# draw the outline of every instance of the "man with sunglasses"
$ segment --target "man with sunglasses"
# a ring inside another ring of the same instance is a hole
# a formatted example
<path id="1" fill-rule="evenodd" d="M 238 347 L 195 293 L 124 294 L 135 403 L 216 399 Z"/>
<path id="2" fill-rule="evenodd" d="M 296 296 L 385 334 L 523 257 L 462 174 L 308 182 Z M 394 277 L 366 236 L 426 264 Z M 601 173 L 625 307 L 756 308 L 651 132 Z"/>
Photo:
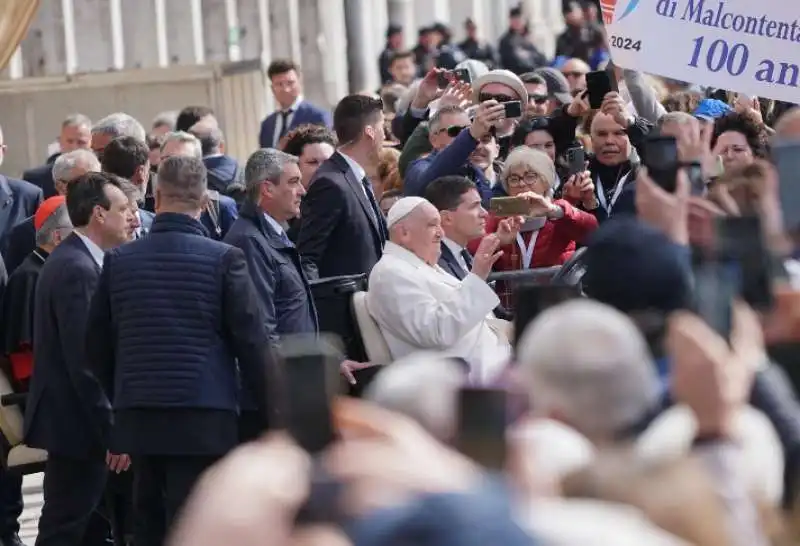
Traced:
<path id="1" fill-rule="evenodd" d="M 545 116 L 549 114 L 551 110 L 551 104 L 549 100 L 547 81 L 540 75 L 534 72 L 529 72 L 519 76 L 524 85 L 528 94 L 528 101 L 525 110 L 526 117 Z"/>
<path id="2" fill-rule="evenodd" d="M 423 196 L 429 183 L 442 176 L 453 175 L 463 175 L 475 183 L 486 207 L 493 193 L 492 185 L 486 173 L 497 154 L 497 145 L 494 133 L 497 127 L 505 118 L 505 106 L 494 100 L 487 100 L 478 106 L 470 123 L 470 117 L 464 109 L 457 106 L 446 106 L 434 113 L 429 122 L 429 137 L 433 150 L 432 154 L 414 161 L 405 172 L 404 191 L 406 196 Z"/>

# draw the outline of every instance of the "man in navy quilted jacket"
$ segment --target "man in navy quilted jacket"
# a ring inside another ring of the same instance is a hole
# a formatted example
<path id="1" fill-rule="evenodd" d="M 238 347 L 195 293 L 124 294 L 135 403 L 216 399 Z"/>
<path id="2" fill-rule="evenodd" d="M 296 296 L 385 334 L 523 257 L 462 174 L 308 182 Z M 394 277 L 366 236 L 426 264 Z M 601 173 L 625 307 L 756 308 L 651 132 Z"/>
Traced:
<path id="1" fill-rule="evenodd" d="M 134 496 L 137 513 L 133 536 L 135 544 L 162 544 L 166 532 L 199 475 L 238 443 L 239 377 L 251 387 L 265 429 L 275 424 L 278 400 L 267 393 L 277 391 L 277 368 L 270 351 L 269 337 L 241 249 L 210 239 L 199 219 L 206 204 L 207 172 L 200 158 L 177 156 L 165 159 L 160 165 L 155 193 L 156 217 L 148 236 L 106 254 L 104 266 L 92 304 L 87 337 L 87 360 L 112 404 L 115 420 L 111 443 L 131 455 L 135 473 Z"/>

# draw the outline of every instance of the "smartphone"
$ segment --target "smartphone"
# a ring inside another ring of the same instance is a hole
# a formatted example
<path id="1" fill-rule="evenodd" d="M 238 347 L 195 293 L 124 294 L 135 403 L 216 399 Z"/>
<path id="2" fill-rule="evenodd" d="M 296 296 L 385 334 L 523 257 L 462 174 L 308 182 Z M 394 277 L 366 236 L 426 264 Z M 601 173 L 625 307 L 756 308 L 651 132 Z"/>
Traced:
<path id="1" fill-rule="evenodd" d="M 721 260 L 711 259 L 696 262 L 694 266 L 694 307 L 697 314 L 715 331 L 726 340 L 730 340 L 730 335 L 732 327 L 732 306 L 734 299 L 740 291 L 739 272 L 735 264 L 725 262 Z"/>
<path id="2" fill-rule="evenodd" d="M 453 76 L 451 71 L 442 71 L 438 73 L 437 80 L 437 84 L 440 89 L 444 89 L 451 83 Z"/>
<path id="3" fill-rule="evenodd" d="M 680 164 L 678 154 L 677 140 L 673 137 L 663 136 L 651 136 L 645 140 L 643 161 L 648 170 L 648 173 L 655 183 L 665 190 L 671 193 L 675 192 L 677 184 L 677 177 Z"/>
<path id="4" fill-rule="evenodd" d="M 779 193 L 785 230 L 793 236 L 800 232 L 800 186 L 796 183 L 800 167 L 800 140 L 789 141 L 781 140 L 774 143 L 772 147 L 772 153 L 779 179 Z"/>
<path id="5" fill-rule="evenodd" d="M 585 151 L 583 147 L 574 147 L 568 149 L 566 152 L 566 156 L 568 168 L 568 176 L 572 176 L 576 174 L 584 172 L 586 169 Z"/>
<path id="6" fill-rule="evenodd" d="M 504 389 L 464 388 L 458 392 L 458 421 L 455 445 L 458 451 L 487 469 L 501 471 L 505 469 L 507 457 L 506 428 L 508 420 L 508 396 Z"/>
<path id="7" fill-rule="evenodd" d="M 515 347 L 529 324 L 535 320 L 542 312 L 561 303 L 582 297 L 581 288 L 576 285 L 562 285 L 558 284 L 548 285 L 518 284 L 514 293 L 514 343 Z"/>
<path id="8" fill-rule="evenodd" d="M 494 197 L 490 199 L 490 211 L 497 216 L 527 216 L 530 212 L 530 205 L 525 199 L 517 197 Z"/>
<path id="9" fill-rule="evenodd" d="M 510 101 L 503 103 L 505 109 L 504 112 L 505 118 L 511 119 L 521 117 L 523 112 L 522 107 L 521 101 Z"/>
<path id="10" fill-rule="evenodd" d="M 606 95 L 611 92 L 617 91 L 617 87 L 616 82 L 607 70 L 588 72 L 586 78 L 589 104 L 592 109 L 599 109 Z"/>
<path id="11" fill-rule="evenodd" d="M 716 224 L 716 246 L 718 258 L 727 263 L 735 264 L 739 271 L 740 295 L 745 302 L 756 310 L 769 310 L 774 303 L 773 281 L 775 277 L 773 265 L 773 257 L 764 240 L 760 217 L 754 215 L 737 217 L 726 217 L 718 220 Z"/>
<path id="12" fill-rule="evenodd" d="M 331 400 L 340 393 L 339 366 L 344 358 L 336 338 L 327 336 L 299 335 L 282 338 L 279 350 L 284 366 L 288 407 L 288 431 L 301 448 L 311 454 L 318 454 L 335 440 L 331 409 Z"/>
<path id="13" fill-rule="evenodd" d="M 453 74 L 455 79 L 460 82 L 468 83 L 472 82 L 470 73 L 468 69 L 464 68 L 458 69 L 453 70 Z"/>

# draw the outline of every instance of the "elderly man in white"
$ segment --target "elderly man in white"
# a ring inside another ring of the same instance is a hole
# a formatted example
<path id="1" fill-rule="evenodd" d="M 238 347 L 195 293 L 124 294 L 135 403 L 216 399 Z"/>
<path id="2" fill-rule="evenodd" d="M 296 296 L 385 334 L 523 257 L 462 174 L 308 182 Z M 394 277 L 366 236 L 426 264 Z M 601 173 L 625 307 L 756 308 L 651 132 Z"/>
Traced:
<path id="1" fill-rule="evenodd" d="M 500 255 L 497 235 L 490 235 L 484 238 L 476 253 L 471 272 L 461 281 L 443 271 L 438 265 L 442 232 L 439 212 L 429 201 L 418 197 L 404 197 L 390 209 L 387 220 L 390 236 L 382 257 L 370 273 L 367 305 L 385 337 L 393 358 L 397 359 L 422 350 L 437 351 L 446 355 L 463 358 L 469 366 L 469 381 L 474 384 L 488 384 L 499 375 L 511 354 L 509 339 L 510 323 L 494 318 L 492 312 L 500 300 L 486 282 L 493 265 Z"/>

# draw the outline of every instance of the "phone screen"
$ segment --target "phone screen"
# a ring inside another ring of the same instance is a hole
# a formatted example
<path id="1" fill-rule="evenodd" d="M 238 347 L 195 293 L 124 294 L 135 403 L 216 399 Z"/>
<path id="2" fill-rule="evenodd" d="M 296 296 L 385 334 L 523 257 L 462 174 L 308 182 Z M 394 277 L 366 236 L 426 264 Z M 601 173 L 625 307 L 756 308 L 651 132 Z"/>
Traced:
<path id="1" fill-rule="evenodd" d="M 501 389 L 464 388 L 459 391 L 458 402 L 458 424 L 456 446 L 459 452 L 488 469 L 501 470 L 505 468 L 507 455 L 506 430 L 508 415 L 508 400 L 506 391 Z"/>
<path id="2" fill-rule="evenodd" d="M 514 293 L 515 300 L 514 309 L 514 345 L 516 346 L 526 327 L 544 311 L 563 302 L 582 297 L 580 286 L 564 285 L 523 285 L 518 285 Z"/>
<path id="3" fill-rule="evenodd" d="M 530 205 L 525 199 L 516 197 L 498 197 L 490 199 L 490 211 L 497 216 L 527 216 L 530 212 Z"/>
<path id="4" fill-rule="evenodd" d="M 340 383 L 338 376 L 339 365 L 342 359 L 341 353 L 335 348 L 335 344 L 326 337 L 298 336 L 282 339 L 280 350 L 284 363 L 288 405 L 288 428 L 291 435 L 300 446 L 309 453 L 313 454 L 321 452 L 335 439 L 331 412 L 331 402 L 334 396 L 338 394 Z"/>
<path id="5" fill-rule="evenodd" d="M 462 82 L 467 83 L 471 83 L 471 75 L 468 69 L 463 68 L 461 69 L 455 69 L 453 72 L 456 80 Z"/>
<path id="6" fill-rule="evenodd" d="M 645 142 L 643 160 L 653 181 L 666 191 L 672 193 L 676 190 L 679 161 L 677 142 L 675 138 L 663 136 L 649 137 Z"/>
<path id="7" fill-rule="evenodd" d="M 606 95 L 611 92 L 616 90 L 616 86 L 612 82 L 611 76 L 606 70 L 590 72 L 586 74 L 587 89 L 590 107 L 593 109 L 599 109 Z"/>
<path id="8" fill-rule="evenodd" d="M 504 114 L 506 118 L 518 118 L 522 116 L 522 106 L 520 101 L 511 101 L 503 103 L 505 108 Z"/>
<path id="9" fill-rule="evenodd" d="M 567 150 L 566 155 L 568 166 L 568 172 L 569 176 L 584 172 L 586 168 L 585 161 L 585 150 L 581 147 L 575 147 Z"/>
<path id="10" fill-rule="evenodd" d="M 784 224 L 786 231 L 793 235 L 800 232 L 800 187 L 797 183 L 797 178 L 800 171 L 800 141 L 781 141 L 775 143 L 772 148 L 772 152 L 779 178 L 779 192 Z"/>

